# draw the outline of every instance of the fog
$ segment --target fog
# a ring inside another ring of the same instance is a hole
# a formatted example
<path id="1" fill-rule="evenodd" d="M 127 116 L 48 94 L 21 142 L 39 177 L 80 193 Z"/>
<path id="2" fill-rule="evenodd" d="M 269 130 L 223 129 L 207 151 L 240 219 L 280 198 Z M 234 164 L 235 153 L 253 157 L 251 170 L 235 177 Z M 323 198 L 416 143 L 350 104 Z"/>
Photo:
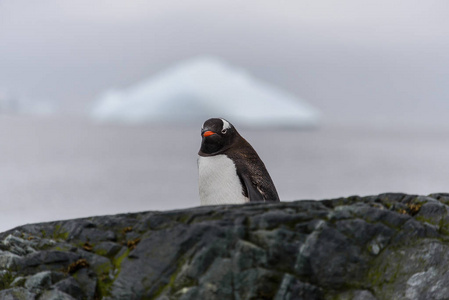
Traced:
<path id="1" fill-rule="evenodd" d="M 190 1 L 186 3 L 175 1 L 65 1 L 47 0 L 36 2 L 17 0 L 1 0 L 0 5 L 0 86 L 23 98 L 38 98 L 53 102 L 65 111 L 80 112 L 103 91 L 111 87 L 125 87 L 157 73 L 173 63 L 198 55 L 214 55 L 246 69 L 255 76 L 272 83 L 305 99 L 322 110 L 329 120 L 347 121 L 351 120 L 384 123 L 400 119 L 404 123 L 420 119 L 431 120 L 440 119 L 448 108 L 449 32 L 449 4 L 444 1 L 318 1 L 244 1 Z"/>

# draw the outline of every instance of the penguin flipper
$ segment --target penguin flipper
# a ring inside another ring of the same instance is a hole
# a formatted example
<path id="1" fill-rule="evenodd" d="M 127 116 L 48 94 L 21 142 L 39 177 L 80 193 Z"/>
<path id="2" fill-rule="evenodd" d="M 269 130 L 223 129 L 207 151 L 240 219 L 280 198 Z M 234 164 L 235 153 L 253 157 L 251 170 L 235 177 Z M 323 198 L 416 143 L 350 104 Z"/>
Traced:
<path id="1" fill-rule="evenodd" d="M 253 184 L 250 177 L 248 175 L 244 174 L 241 177 L 246 188 L 248 196 L 250 202 L 262 201 L 266 201 L 264 197 L 257 187 L 253 185 Z"/>

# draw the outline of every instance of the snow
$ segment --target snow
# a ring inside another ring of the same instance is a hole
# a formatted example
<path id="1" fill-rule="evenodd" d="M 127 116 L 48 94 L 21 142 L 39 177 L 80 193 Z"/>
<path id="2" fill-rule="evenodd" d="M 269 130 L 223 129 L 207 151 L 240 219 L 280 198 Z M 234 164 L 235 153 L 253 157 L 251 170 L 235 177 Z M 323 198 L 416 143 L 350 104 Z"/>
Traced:
<path id="1" fill-rule="evenodd" d="M 140 123 L 147 122 L 162 123 L 167 122 L 176 123 L 197 122 L 201 123 L 211 117 L 224 117 L 233 123 L 250 127 L 293 127 L 316 126 L 319 122 L 319 112 L 309 105 L 292 95 L 268 84 L 254 78 L 243 70 L 214 57 L 201 57 L 179 63 L 151 78 L 128 88 L 120 90 L 109 90 L 98 99 L 91 110 L 91 115 L 95 120 L 104 121 L 114 121 L 128 123 Z"/>

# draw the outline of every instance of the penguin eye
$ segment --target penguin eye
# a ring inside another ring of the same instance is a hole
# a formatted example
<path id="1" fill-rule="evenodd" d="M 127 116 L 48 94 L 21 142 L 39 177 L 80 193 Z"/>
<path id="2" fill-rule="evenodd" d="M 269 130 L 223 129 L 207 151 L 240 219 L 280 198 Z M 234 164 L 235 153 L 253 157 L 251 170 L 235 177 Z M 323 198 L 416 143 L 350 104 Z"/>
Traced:
<path id="1" fill-rule="evenodd" d="M 222 134 L 226 134 L 227 130 L 228 129 L 224 129 L 221 131 Z"/>

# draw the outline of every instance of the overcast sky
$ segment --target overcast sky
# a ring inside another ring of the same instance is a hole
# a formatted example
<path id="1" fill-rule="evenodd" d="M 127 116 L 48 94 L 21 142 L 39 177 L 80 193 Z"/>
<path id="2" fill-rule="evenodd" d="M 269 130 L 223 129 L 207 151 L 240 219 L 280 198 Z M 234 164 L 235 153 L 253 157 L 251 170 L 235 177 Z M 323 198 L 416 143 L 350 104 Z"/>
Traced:
<path id="1" fill-rule="evenodd" d="M 255 76 L 292 92 L 323 111 L 330 118 L 379 119 L 406 116 L 412 118 L 443 118 L 449 109 L 449 1 L 241 1 L 229 0 L 221 1 L 199 0 L 190 1 L 46 0 L 33 1 L 15 0 L 0 0 L 0 87 L 22 97 L 50 100 L 69 107 L 79 107 L 94 99 L 105 89 L 125 87 L 150 76 L 178 61 L 200 55 L 217 55 L 235 65 L 243 67 Z"/>

